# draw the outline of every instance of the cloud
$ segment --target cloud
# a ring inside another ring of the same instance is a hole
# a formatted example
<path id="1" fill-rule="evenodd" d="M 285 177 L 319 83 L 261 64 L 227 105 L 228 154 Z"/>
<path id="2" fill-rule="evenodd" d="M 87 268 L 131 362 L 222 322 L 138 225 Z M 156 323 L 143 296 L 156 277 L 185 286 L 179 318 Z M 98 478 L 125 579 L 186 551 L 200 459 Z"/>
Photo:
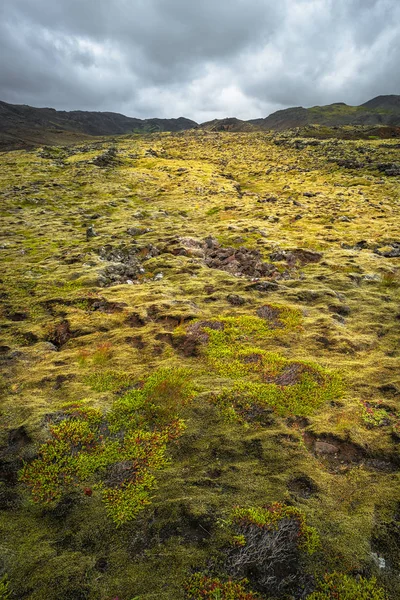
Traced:
<path id="1" fill-rule="evenodd" d="M 0 7 L 0 99 L 10 102 L 54 107 L 59 109 L 108 110 L 140 117 L 177 117 L 183 115 L 199 121 L 226 116 L 254 118 L 288 106 L 308 106 L 340 101 L 356 105 L 380 94 L 400 93 L 400 3 L 396 0 L 280 0 L 203 0 L 199 2 L 184 0 L 42 0 L 3 0 Z"/>

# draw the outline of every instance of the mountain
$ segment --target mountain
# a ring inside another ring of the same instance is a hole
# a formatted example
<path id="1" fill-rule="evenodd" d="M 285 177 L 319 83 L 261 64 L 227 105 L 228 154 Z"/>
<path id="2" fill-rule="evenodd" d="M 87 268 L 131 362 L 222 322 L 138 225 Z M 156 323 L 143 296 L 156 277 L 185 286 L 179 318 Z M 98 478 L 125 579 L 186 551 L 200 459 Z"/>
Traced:
<path id="1" fill-rule="evenodd" d="M 60 111 L 50 108 L 36 108 L 25 105 L 13 105 L 0 101 L 0 150 L 27 148 L 45 144 L 50 145 L 67 145 L 94 136 L 120 135 L 134 133 L 177 132 L 198 128 L 206 131 L 249 132 L 257 130 L 281 131 L 293 128 L 317 125 L 329 127 L 348 126 L 368 126 L 400 127 L 400 95 L 386 95 L 374 98 L 359 106 L 350 106 L 341 102 L 323 106 L 315 106 L 311 108 L 294 107 L 278 111 L 266 117 L 244 121 L 233 117 L 212 120 L 199 125 L 194 121 L 183 117 L 176 119 L 139 119 L 112 112 Z"/>
<path id="2" fill-rule="evenodd" d="M 311 108 L 296 107 L 278 111 L 263 119 L 255 119 L 248 121 L 258 129 L 280 131 L 296 127 L 303 127 L 309 125 L 342 126 L 350 125 L 355 126 L 371 126 L 375 125 L 394 126 L 400 126 L 400 95 L 388 95 L 386 96 L 379 96 L 359 106 L 350 106 L 341 102 L 323 106 L 315 106 Z"/>
<path id="3" fill-rule="evenodd" d="M 133 133 L 151 133 L 161 131 L 179 132 L 196 127 L 198 123 L 182 117 L 177 119 L 142 119 L 128 117 L 119 113 L 105 112 L 71 111 L 60 111 L 50 108 L 36 108 L 25 105 L 13 105 L 0 101 L 0 148 L 6 149 L 23 147 L 46 143 L 67 143 L 71 141 L 79 141 L 82 137 L 115 135 Z"/>
<path id="4" fill-rule="evenodd" d="M 200 128 L 208 131 L 221 132 L 219 131 L 241 132 L 245 132 L 254 131 L 256 128 L 250 122 L 237 119 L 238 118 L 231 117 L 229 118 L 220 119 L 216 119 L 201 124 Z"/>

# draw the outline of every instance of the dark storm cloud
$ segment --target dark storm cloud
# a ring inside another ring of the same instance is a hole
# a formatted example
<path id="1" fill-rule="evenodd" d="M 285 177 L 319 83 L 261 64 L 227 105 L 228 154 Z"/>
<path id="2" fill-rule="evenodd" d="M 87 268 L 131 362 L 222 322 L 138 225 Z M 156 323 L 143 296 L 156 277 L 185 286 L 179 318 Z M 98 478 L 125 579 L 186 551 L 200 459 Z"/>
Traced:
<path id="1" fill-rule="evenodd" d="M 244 119 L 263 115 L 283 107 L 334 102 L 361 103 L 379 94 L 400 93 L 400 2 L 396 0 L 217 0 L 189 1 L 185 0 L 3 0 L 0 6 L 0 99 L 10 102 L 69 109 L 112 110 L 135 116 L 188 116 L 200 121 L 233 114 Z"/>

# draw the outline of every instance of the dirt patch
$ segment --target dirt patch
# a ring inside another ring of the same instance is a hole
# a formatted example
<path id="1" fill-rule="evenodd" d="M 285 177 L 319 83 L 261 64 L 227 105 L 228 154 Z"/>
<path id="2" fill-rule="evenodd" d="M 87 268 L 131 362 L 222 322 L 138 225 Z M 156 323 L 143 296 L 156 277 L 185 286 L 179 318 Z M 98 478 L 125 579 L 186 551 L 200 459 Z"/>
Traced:
<path id="1" fill-rule="evenodd" d="M 301 475 L 293 478 L 288 482 L 288 488 L 293 494 L 302 498 L 309 498 L 314 495 L 318 492 L 318 487 L 314 481 L 306 475 Z"/>
<path id="2" fill-rule="evenodd" d="M 257 310 L 257 316 L 267 321 L 271 328 L 281 328 L 285 326 L 280 319 L 281 312 L 278 308 L 268 305 L 264 305 Z"/>
<path id="3" fill-rule="evenodd" d="M 333 436 L 325 436 L 318 438 L 309 432 L 304 432 L 303 437 L 305 443 L 308 449 L 324 463 L 330 472 L 337 472 L 345 470 L 349 467 L 362 464 L 369 469 L 384 472 L 393 472 L 398 470 L 400 463 L 399 457 L 392 455 L 381 455 L 369 453 L 367 450 L 349 441 L 345 441 Z"/>
<path id="4" fill-rule="evenodd" d="M 275 383 L 281 386 L 293 385 L 297 383 L 301 380 L 302 376 L 306 374 L 311 376 L 315 380 L 322 384 L 322 378 L 315 370 L 308 366 L 300 363 L 292 363 L 284 368 L 281 374 L 276 378 Z"/>
<path id="5" fill-rule="evenodd" d="M 245 356 L 241 358 L 241 362 L 245 363 L 246 364 L 257 364 L 262 362 L 262 355 L 257 353 L 253 353 Z"/>
<path id="6" fill-rule="evenodd" d="M 88 300 L 90 306 L 92 311 L 96 311 L 107 314 L 111 314 L 123 312 L 123 310 L 129 305 L 123 302 L 115 302 L 109 301 L 104 298 L 100 297 L 100 298 Z"/>
<path id="7" fill-rule="evenodd" d="M 155 338 L 156 340 L 162 342 L 167 343 L 171 345 L 173 344 L 173 337 L 172 333 L 168 332 L 161 332 L 157 334 L 156 333 Z"/>
<path id="8" fill-rule="evenodd" d="M 8 434 L 7 445 L 1 448 L 0 453 L 0 482 L 4 482 L 8 488 L 16 485 L 18 481 L 18 473 L 23 464 L 22 456 L 23 452 L 31 443 L 31 438 L 24 427 L 23 426 L 10 430 Z"/>
<path id="9" fill-rule="evenodd" d="M 125 324 L 131 327 L 136 328 L 144 327 L 147 323 L 146 319 L 137 313 L 131 313 L 125 321 Z"/>
<path id="10" fill-rule="evenodd" d="M 70 324 L 68 320 L 64 319 L 64 320 L 57 324 L 52 327 L 48 336 L 47 337 L 47 341 L 51 343 L 58 349 L 65 345 L 73 335 L 71 329 Z"/>
<path id="11" fill-rule="evenodd" d="M 21 322 L 26 320 L 30 318 L 27 312 L 23 311 L 19 311 L 13 312 L 15 311 L 9 311 L 11 312 L 6 312 L 6 318 L 14 322 Z"/>
<path id="12" fill-rule="evenodd" d="M 226 299 L 232 306 L 241 306 L 245 304 L 246 303 L 246 299 L 238 295 L 234 294 L 229 294 Z"/>
<path id="13" fill-rule="evenodd" d="M 146 343 L 143 341 L 142 336 L 129 336 L 125 338 L 125 342 L 131 346 L 139 350 L 142 350 L 146 347 Z"/>
<path id="14" fill-rule="evenodd" d="M 173 338 L 173 345 L 182 355 L 187 357 L 198 356 L 200 353 L 201 346 L 207 343 L 209 339 L 209 335 L 205 329 L 220 330 L 224 330 L 224 323 L 217 321 L 200 321 L 190 325 L 187 329 L 187 334 Z"/>
<path id="15" fill-rule="evenodd" d="M 287 262 L 289 266 L 295 266 L 297 263 L 301 266 L 312 263 L 317 263 L 321 261 L 323 257 L 323 254 L 318 252 L 297 248 L 298 249 L 276 251 L 270 255 L 270 259 L 274 262 L 276 261 L 279 262 L 283 261 Z"/>
<path id="16" fill-rule="evenodd" d="M 255 289 L 254 290 L 265 293 L 276 291 L 279 289 L 279 284 L 274 281 L 260 281 L 262 282 L 258 282 L 250 284 L 247 288 L 247 289 L 251 290 Z"/>
<path id="17" fill-rule="evenodd" d="M 267 373 L 264 379 L 265 382 L 270 383 L 274 383 L 282 387 L 294 385 L 300 382 L 303 376 L 306 374 L 311 376 L 313 380 L 322 384 L 322 377 L 311 367 L 301 363 L 293 362 L 286 366 L 285 366 L 279 375 L 275 376 L 271 376 Z"/>
<path id="18" fill-rule="evenodd" d="M 17 452 L 31 443 L 31 439 L 24 426 L 22 426 L 15 429 L 10 430 L 8 436 L 8 443 L 7 452 Z"/>

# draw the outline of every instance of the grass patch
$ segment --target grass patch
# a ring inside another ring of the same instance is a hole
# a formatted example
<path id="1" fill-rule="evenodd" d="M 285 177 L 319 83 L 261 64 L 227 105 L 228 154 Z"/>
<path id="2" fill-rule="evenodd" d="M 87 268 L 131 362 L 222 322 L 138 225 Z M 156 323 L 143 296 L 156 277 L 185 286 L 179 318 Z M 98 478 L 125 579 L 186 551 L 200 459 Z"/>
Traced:
<path id="1" fill-rule="evenodd" d="M 107 371 L 95 371 L 84 378 L 84 382 L 95 392 L 115 392 L 129 386 L 133 380 L 132 376 L 125 373 L 109 370 Z"/>

